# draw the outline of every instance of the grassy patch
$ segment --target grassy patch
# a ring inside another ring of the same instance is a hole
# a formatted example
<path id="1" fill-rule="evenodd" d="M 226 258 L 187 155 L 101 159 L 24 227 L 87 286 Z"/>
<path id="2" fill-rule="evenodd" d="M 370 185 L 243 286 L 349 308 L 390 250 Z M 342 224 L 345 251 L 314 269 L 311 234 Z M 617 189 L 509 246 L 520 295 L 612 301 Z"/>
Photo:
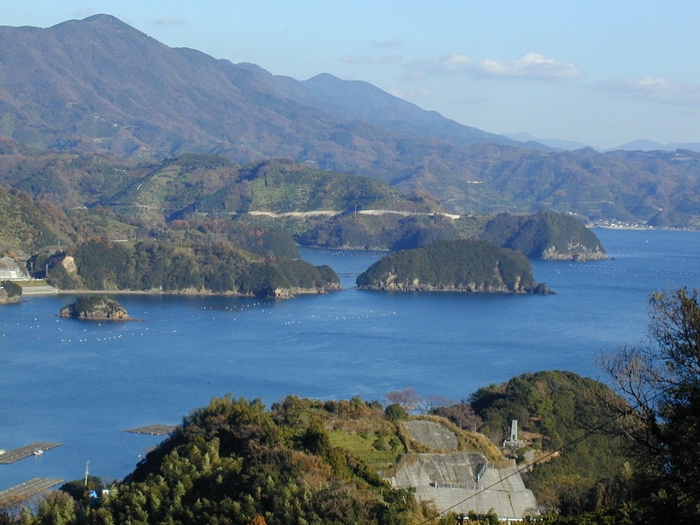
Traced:
<path id="1" fill-rule="evenodd" d="M 22 281 L 18 281 L 18 285 L 19 283 L 22 288 L 38 287 L 47 286 L 48 284 L 45 280 L 41 279 L 43 280 Z"/>
<path id="2" fill-rule="evenodd" d="M 396 435 L 381 431 L 377 432 L 356 433 L 352 433 L 342 430 L 331 430 L 329 433 L 333 446 L 341 447 L 352 452 L 363 459 L 366 463 L 375 468 L 385 468 L 394 464 L 405 451 L 404 446 Z"/>

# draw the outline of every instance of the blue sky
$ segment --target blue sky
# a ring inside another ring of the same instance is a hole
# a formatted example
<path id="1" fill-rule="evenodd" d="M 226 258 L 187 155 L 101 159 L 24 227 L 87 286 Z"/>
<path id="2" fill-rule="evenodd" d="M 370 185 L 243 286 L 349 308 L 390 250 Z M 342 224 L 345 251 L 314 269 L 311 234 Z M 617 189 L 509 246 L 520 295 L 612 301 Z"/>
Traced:
<path id="1" fill-rule="evenodd" d="M 302 0 L 295 2 L 276 0 L 174 0 L 170 2 L 78 0 L 0 0 L 0 25 L 49 27 L 65 20 L 110 13 L 171 47 L 189 47 L 235 62 L 253 62 L 270 71 L 303 80 L 325 71 L 345 79 L 364 80 L 427 109 L 435 110 L 459 122 L 497 133 L 526 131 L 539 138 L 555 138 L 583 142 L 600 147 L 612 147 L 638 138 L 663 142 L 700 142 L 700 1 L 666 1 L 480 0 L 401 0 Z"/>

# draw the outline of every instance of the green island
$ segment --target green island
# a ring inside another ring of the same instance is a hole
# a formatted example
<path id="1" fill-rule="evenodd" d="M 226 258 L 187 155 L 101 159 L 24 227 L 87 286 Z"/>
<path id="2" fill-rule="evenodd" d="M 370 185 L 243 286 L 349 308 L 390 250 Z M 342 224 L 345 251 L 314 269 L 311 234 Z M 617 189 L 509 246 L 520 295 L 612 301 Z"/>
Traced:
<path id="1" fill-rule="evenodd" d="M 534 282 L 530 264 L 525 256 L 512 250 L 501 248 L 487 241 L 465 240 L 455 241 L 440 241 L 419 248 L 397 252 L 384 257 L 375 263 L 355 280 L 359 289 L 370 290 L 397 291 L 444 291 L 467 292 L 509 293 L 530 293 L 545 294 L 552 293 L 545 284 Z"/>

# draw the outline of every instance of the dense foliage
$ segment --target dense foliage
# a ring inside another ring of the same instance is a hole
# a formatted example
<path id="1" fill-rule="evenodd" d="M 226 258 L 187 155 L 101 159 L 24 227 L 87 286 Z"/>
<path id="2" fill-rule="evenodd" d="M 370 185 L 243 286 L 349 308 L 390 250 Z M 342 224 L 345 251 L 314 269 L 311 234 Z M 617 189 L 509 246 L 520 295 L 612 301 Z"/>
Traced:
<path id="1" fill-rule="evenodd" d="M 277 296 L 280 289 L 293 291 L 298 289 L 319 291 L 338 288 L 339 280 L 333 270 L 325 266 L 315 267 L 303 261 L 276 257 L 264 258 L 234 248 L 228 243 L 194 244 L 171 244 L 152 242 L 120 243 L 96 240 L 82 243 L 66 251 L 73 259 L 78 272 L 68 272 L 64 254 L 55 255 L 48 259 L 49 269 L 48 281 L 64 289 L 119 290 L 133 290 L 175 292 L 191 291 L 195 292 L 232 293 L 265 296 Z M 35 266 L 40 269 L 46 264 L 41 259 L 36 257 Z"/>
<path id="2" fill-rule="evenodd" d="M 18 285 L 12 281 L 2 281 L 0 284 L 4 289 L 9 299 L 20 297 L 22 296 L 22 288 Z"/>
<path id="3" fill-rule="evenodd" d="M 103 525 L 121 523 L 162 524 L 198 523 L 239 525 L 326 524 L 408 524 L 424 518 L 410 491 L 392 489 L 359 458 L 348 450 L 333 445 L 324 423 L 342 410 L 349 421 L 374 412 L 381 416 L 381 407 L 358 400 L 324 403 L 291 397 L 267 410 L 259 400 L 251 401 L 226 397 L 213 399 L 208 406 L 191 412 L 174 433 L 147 456 L 124 482 L 113 487 L 97 506 L 89 506 L 80 482 L 64 487 L 74 498 L 52 498 L 38 508 L 36 516 L 25 515 L 25 523 L 89 523 Z"/>
<path id="4" fill-rule="evenodd" d="M 557 508 L 565 515 L 575 514 L 588 507 L 598 484 L 614 478 L 624 471 L 628 457 L 621 441 L 608 433 L 597 432 L 580 439 L 606 420 L 598 400 L 603 397 L 610 398 L 613 393 L 604 384 L 569 372 L 547 371 L 517 376 L 506 383 L 480 388 L 470 398 L 470 404 L 483 422 L 482 432 L 499 443 L 508 437 L 512 420 L 517 420 L 519 429 L 526 440 L 527 447 L 541 454 L 553 454 L 548 460 L 537 464 L 526 477 L 526 482 L 541 505 Z"/>
<path id="5" fill-rule="evenodd" d="M 538 291 L 537 284 L 533 279 L 530 264 L 525 256 L 514 251 L 501 248 L 485 241 L 459 240 L 455 241 L 440 241 L 417 249 L 400 251 L 382 258 L 357 278 L 357 285 L 362 288 L 375 289 L 420 290 L 449 290 L 511 292 Z M 545 293 L 545 288 L 538 288 Z"/>
<path id="6" fill-rule="evenodd" d="M 468 216 L 455 220 L 440 214 L 445 211 L 429 193 L 420 190 L 407 195 L 375 179 L 322 171 L 280 158 L 240 167 L 222 156 L 186 154 L 156 163 L 138 164 L 95 156 L 58 155 L 54 153 L 31 158 L 24 164 L 21 156 L 0 157 L 0 183 L 3 179 L 2 160 L 7 161 L 5 181 L 64 207 L 72 205 L 65 213 L 35 202 L 35 208 L 46 208 L 51 228 L 32 226 L 13 227 L 13 235 L 5 234 L 9 246 L 30 242 L 39 230 L 45 238 L 40 245 L 68 244 L 96 236 L 125 240 L 160 237 L 171 242 L 209 242 L 226 240 L 243 249 L 266 256 L 271 252 L 291 259 L 297 256 L 291 235 L 302 245 L 398 250 L 419 247 L 434 241 L 472 238 L 480 232 L 485 219 Z M 484 238 L 502 246 L 513 248 L 530 256 L 542 256 L 542 250 L 553 246 L 561 253 L 571 254 L 600 247 L 595 235 L 573 218 L 553 212 L 543 212 L 534 217 L 500 215 L 487 223 Z M 21 223 L 24 217 L 10 206 L 7 215 L 7 224 Z M 54 187 L 53 193 L 41 193 L 50 182 Z M 353 213 L 369 210 L 379 214 L 371 215 Z M 56 229 L 58 237 L 45 235 Z M 0 246 L 3 242 L 3 230 L 0 226 Z M 319 213 L 338 213 L 334 217 Z"/>
<path id="7" fill-rule="evenodd" d="M 454 240 L 462 237 L 462 233 L 455 225 L 453 220 L 439 216 L 416 216 L 404 217 L 392 214 L 378 215 L 344 214 L 322 222 L 297 237 L 300 244 L 333 248 L 368 249 L 382 249 L 397 250 L 415 248 L 440 240 Z"/>
<path id="8" fill-rule="evenodd" d="M 684 288 L 671 292 L 653 294 L 649 302 L 650 316 L 647 341 L 635 346 L 625 346 L 603 357 L 603 363 L 619 392 L 631 402 L 632 408 L 609 402 L 605 405 L 616 424 L 615 432 L 628 439 L 629 452 L 633 458 L 634 478 L 621 498 L 616 503 L 621 506 L 632 498 L 643 505 L 649 517 L 647 523 L 697 523 L 700 518 L 700 452 L 697 445 L 697 433 L 700 426 L 700 307 L 697 290 L 690 291 Z"/>
<path id="9" fill-rule="evenodd" d="M 0 251 L 20 249 L 30 253 L 49 245 L 54 245 L 62 241 L 66 243 L 75 237 L 75 233 L 65 215 L 56 208 L 46 203 L 39 203 L 34 201 L 27 195 L 15 189 L 6 190 L 0 186 Z"/>
<path id="10" fill-rule="evenodd" d="M 574 217 L 553 211 L 544 211 L 533 215 L 512 215 L 505 213 L 500 214 L 487 222 L 479 238 L 492 242 L 497 245 L 518 251 L 530 258 L 535 258 L 551 256 L 547 252 L 553 248 L 555 252 L 567 258 L 573 258 L 577 253 L 584 257 L 586 252 L 605 254 L 604 250 L 595 234 Z"/>

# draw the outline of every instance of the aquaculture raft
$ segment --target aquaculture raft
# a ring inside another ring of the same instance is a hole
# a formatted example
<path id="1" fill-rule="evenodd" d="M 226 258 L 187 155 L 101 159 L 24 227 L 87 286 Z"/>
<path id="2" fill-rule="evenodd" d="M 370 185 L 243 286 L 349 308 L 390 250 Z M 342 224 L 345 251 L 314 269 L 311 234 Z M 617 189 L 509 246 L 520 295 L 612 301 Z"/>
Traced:
<path id="1" fill-rule="evenodd" d="M 55 478 L 34 478 L 32 479 L 0 492 L 0 502 L 7 498 L 14 497 L 18 497 L 26 499 L 45 491 L 54 486 L 64 482 L 66 480 Z"/>
<path id="2" fill-rule="evenodd" d="M 0 455 L 0 464 L 10 464 L 35 454 L 36 453 L 40 454 L 50 449 L 61 446 L 61 443 L 42 442 L 38 442 L 32 444 L 17 448 L 6 452 Z"/>
<path id="3" fill-rule="evenodd" d="M 177 427 L 173 425 L 156 424 L 152 425 L 141 427 L 125 430 L 125 432 L 140 434 L 144 434 L 160 436 L 169 434 L 174 431 Z"/>

